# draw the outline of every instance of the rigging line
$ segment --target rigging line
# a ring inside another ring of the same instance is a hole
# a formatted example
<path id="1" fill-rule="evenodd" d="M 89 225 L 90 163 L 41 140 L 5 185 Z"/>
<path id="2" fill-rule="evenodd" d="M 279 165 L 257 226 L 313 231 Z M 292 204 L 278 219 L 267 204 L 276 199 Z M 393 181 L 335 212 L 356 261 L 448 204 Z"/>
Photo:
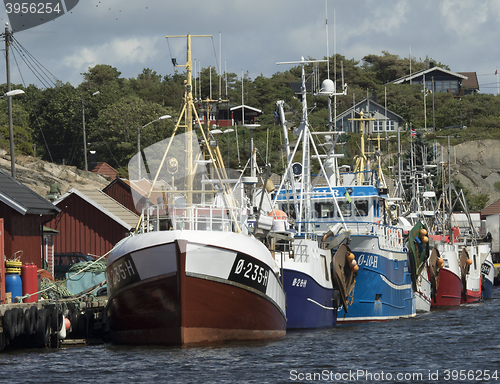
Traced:
<path id="1" fill-rule="evenodd" d="M 218 68 L 219 76 L 221 75 L 219 66 L 218 59 L 215 46 L 213 36 L 211 36 L 212 42 L 214 53 L 215 58 L 217 67 Z"/>
<path id="2" fill-rule="evenodd" d="M 173 62 L 173 58 L 170 45 L 168 37 L 165 39 L 167 39 L 167 43 L 168 47 L 171 60 L 172 63 L 174 67 L 174 71 L 176 71 L 176 68 L 174 63 Z"/>
<path id="3" fill-rule="evenodd" d="M 54 75 L 37 60 L 27 49 L 22 46 L 18 40 L 13 37 L 13 39 L 29 56 L 33 61 L 37 63 L 39 67 L 43 68 L 47 73 L 51 75 L 53 79 L 57 82 L 60 82 L 60 80 Z"/>
<path id="4" fill-rule="evenodd" d="M 13 46 L 11 46 L 15 49 L 11 52 L 14 53 L 14 51 L 18 52 L 18 53 L 23 61 L 26 65 L 31 71 L 34 75 L 40 82 L 45 88 L 48 88 L 46 81 L 40 77 L 40 74 L 32 68 L 32 64 L 27 61 L 24 56 L 18 49 L 14 44 Z M 16 62 L 17 64 L 17 59 Z"/>
<path id="5" fill-rule="evenodd" d="M 28 95 L 29 104 L 31 112 L 32 113 L 34 114 L 36 122 L 38 126 L 46 148 L 50 158 L 51 162 L 53 162 L 53 159 L 44 134 L 39 121 L 39 118 L 36 112 L 33 107 L 32 100 L 30 99 L 30 95 Z M 21 72 L 19 65 L 15 56 L 14 54 L 13 56 L 16 63 L 16 67 L 17 67 L 24 86 L 26 89 L 26 84 Z M 5 57 L 5 52 L 4 55 Z"/>

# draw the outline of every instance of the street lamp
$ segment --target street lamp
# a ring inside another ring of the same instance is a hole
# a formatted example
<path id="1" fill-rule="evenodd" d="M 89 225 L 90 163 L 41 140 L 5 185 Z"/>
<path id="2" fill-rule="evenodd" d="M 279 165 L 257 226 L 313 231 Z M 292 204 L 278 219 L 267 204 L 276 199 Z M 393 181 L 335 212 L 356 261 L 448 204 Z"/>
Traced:
<path id="1" fill-rule="evenodd" d="M 226 129 L 227 130 L 222 131 L 218 129 L 211 130 L 210 133 L 215 134 L 224 134 L 234 132 L 234 129 L 230 128 Z M 227 140 L 228 148 L 228 153 L 227 164 L 227 168 L 229 168 L 229 136 Z"/>
<path id="2" fill-rule="evenodd" d="M 88 171 L 87 152 L 86 134 L 85 129 L 85 101 L 82 97 L 82 122 L 83 138 L 84 150 L 84 154 L 85 170 Z M 91 95 L 94 96 L 100 94 L 100 91 L 96 91 Z"/>
<path id="3" fill-rule="evenodd" d="M 138 162 L 138 180 L 141 180 L 141 159 L 140 140 L 140 130 L 155 122 L 171 118 L 171 116 L 169 115 L 164 115 L 142 126 L 138 126 L 137 129 L 137 142 Z"/>
<path id="4" fill-rule="evenodd" d="M 8 99 L 8 107 L 9 129 L 10 142 L 11 164 L 11 174 L 13 178 L 16 178 L 15 161 L 15 150 L 13 130 L 12 109 L 12 104 L 11 97 L 13 96 L 20 95 L 26 93 L 22 90 L 10 90 L 0 97 Z"/>

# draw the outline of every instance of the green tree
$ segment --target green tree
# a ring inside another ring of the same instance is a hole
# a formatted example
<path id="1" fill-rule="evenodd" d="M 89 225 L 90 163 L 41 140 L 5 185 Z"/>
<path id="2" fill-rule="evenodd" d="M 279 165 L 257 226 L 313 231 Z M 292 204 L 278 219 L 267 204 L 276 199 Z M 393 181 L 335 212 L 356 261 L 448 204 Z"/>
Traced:
<path id="1" fill-rule="evenodd" d="M 89 133 L 89 150 L 95 150 L 97 153 L 98 161 L 104 161 L 117 168 L 123 167 L 127 167 L 129 159 L 137 153 L 137 128 L 164 115 L 169 114 L 167 109 L 155 103 L 145 101 L 135 96 L 125 97 L 101 111 L 94 127 Z M 156 122 L 150 125 L 145 129 L 141 131 L 141 149 L 169 136 L 172 131 L 173 123 L 168 120 Z"/>

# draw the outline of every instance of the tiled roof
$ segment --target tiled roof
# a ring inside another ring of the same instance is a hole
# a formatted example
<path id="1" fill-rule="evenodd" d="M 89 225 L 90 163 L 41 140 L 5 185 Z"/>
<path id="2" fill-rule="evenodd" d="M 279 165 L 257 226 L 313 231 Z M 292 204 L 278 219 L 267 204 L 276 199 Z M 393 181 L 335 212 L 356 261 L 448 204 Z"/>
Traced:
<path id="1" fill-rule="evenodd" d="M 96 166 L 92 169 L 92 172 L 101 174 L 110 177 L 111 179 L 115 179 L 117 177 L 118 171 L 116 170 L 111 166 L 107 163 L 103 162 L 98 162 Z"/>
<path id="2" fill-rule="evenodd" d="M 60 212 L 60 209 L 41 196 L 39 195 L 4 171 L 0 169 L 0 201 L 23 215 L 30 214 L 55 215 Z"/>

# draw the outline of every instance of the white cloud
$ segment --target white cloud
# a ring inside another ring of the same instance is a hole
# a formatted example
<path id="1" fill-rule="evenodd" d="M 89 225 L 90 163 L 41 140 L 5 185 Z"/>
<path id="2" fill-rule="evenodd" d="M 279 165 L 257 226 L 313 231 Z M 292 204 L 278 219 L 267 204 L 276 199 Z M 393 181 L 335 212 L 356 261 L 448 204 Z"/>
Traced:
<path id="1" fill-rule="evenodd" d="M 455 37 L 466 38 L 476 38 L 475 33 L 479 28 L 481 26 L 487 22 L 489 13 L 489 2 L 485 1 L 455 0 L 444 0 L 439 3 L 440 4 L 439 8 L 441 13 L 442 23 L 446 29 L 457 35 Z"/>
<path id="2" fill-rule="evenodd" d="M 410 12 L 410 3 L 405 0 L 400 0 L 394 5 L 392 1 L 390 6 L 380 6 L 379 1 L 369 0 L 360 8 L 359 20 L 349 20 L 349 28 L 341 31 L 346 37 L 361 36 L 368 36 L 377 33 L 381 33 L 391 37 L 399 34 L 402 28 L 408 20 L 407 16 Z M 387 1 L 383 4 L 387 5 Z"/>
<path id="3" fill-rule="evenodd" d="M 121 65 L 137 64 L 144 65 L 153 60 L 157 54 L 155 47 L 158 39 L 149 39 L 145 41 L 136 38 L 116 39 L 108 43 L 103 44 L 99 46 L 87 47 L 82 47 L 76 52 L 62 59 L 63 64 L 67 67 L 73 68 L 75 72 L 81 73 L 98 64 L 107 64 L 119 67 Z"/>

